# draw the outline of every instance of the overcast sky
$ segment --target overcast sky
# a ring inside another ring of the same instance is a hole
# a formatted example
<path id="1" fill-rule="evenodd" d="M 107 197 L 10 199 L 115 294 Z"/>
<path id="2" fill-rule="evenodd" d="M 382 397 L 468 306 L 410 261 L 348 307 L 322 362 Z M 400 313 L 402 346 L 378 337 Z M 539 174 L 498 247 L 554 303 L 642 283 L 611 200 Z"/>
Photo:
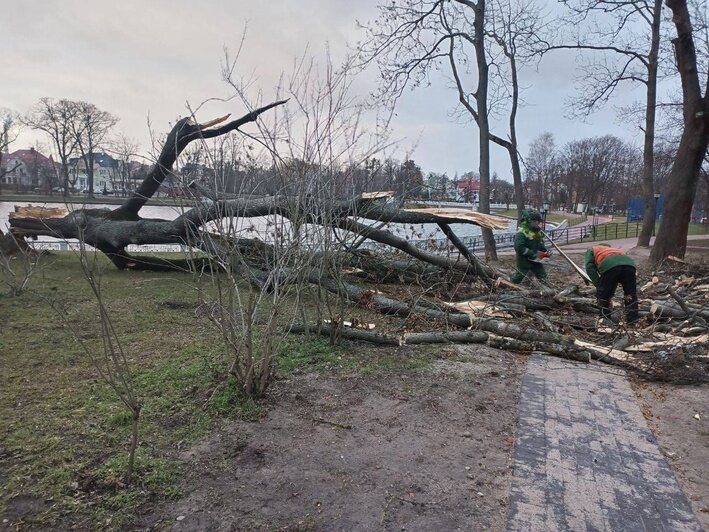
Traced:
<path id="1" fill-rule="evenodd" d="M 149 147 L 148 116 L 155 131 L 164 133 L 175 118 L 186 114 L 186 102 L 194 105 L 211 97 L 227 97 L 231 92 L 221 80 L 221 64 L 224 47 L 236 49 L 247 24 L 246 42 L 239 64 L 239 72 L 254 77 L 267 102 L 281 71 L 286 70 L 308 45 L 312 54 L 321 54 L 328 43 L 335 62 L 344 55 L 348 45 L 362 36 L 354 21 L 374 19 L 376 0 L 271 0 L 265 3 L 251 0 L 123 0 L 119 2 L 104 0 L 0 0 L 3 21 L 0 33 L 0 105 L 24 113 L 38 99 L 45 96 L 89 101 L 120 118 L 119 130 Z M 393 124 L 396 138 L 402 139 L 396 155 L 401 159 L 408 151 L 424 171 L 447 172 L 450 177 L 478 167 L 476 127 L 458 123 L 450 116 L 458 97 L 446 87 L 445 80 L 433 78 L 433 86 L 405 94 Z M 639 144 L 639 130 L 631 126 L 618 124 L 612 107 L 593 116 L 588 124 L 564 118 L 563 98 L 573 94 L 574 55 L 558 55 L 543 62 L 539 71 L 524 72 L 526 106 L 520 110 L 518 125 L 522 154 L 526 156 L 528 143 L 545 130 L 553 132 L 558 146 L 572 139 L 612 133 Z M 230 111 L 239 116 L 245 111 L 237 102 L 207 104 L 199 118 L 205 120 Z M 506 152 L 492 146 L 492 168 L 504 179 L 511 180 Z M 12 147 L 17 150 L 47 139 L 27 132 Z M 374 78 L 372 74 L 356 85 L 364 94 Z M 620 101 L 629 102 L 634 95 L 625 92 Z"/>

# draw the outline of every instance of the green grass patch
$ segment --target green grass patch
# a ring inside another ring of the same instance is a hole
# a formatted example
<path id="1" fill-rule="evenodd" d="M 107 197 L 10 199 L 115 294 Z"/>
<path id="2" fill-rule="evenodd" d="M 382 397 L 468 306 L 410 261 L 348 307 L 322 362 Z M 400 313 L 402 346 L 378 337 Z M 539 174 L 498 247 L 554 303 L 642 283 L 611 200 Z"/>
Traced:
<path id="1" fill-rule="evenodd" d="M 703 224 L 691 223 L 688 228 L 688 235 L 709 235 L 709 224 Z M 659 230 L 659 227 L 655 228 Z"/>
<path id="2" fill-rule="evenodd" d="M 635 222 L 631 223 L 612 223 L 596 225 L 591 231 L 589 235 L 583 239 L 584 241 L 589 240 L 597 241 L 604 240 L 612 240 L 628 238 L 635 238 L 639 235 L 642 225 L 638 223 Z"/>
<path id="3" fill-rule="evenodd" d="M 209 400 L 209 409 L 222 416 L 236 415 L 242 419 L 249 421 L 256 421 L 265 415 L 265 409 L 251 398 L 245 396 L 237 386 L 235 380 L 229 379 L 224 385 L 218 388 Z"/>
<path id="4" fill-rule="evenodd" d="M 0 291 L 0 314 L 3 318 L 0 346 L 2 369 L 0 379 L 0 515 L 10 515 L 9 528 L 23 520 L 25 527 L 41 529 L 130 529 L 138 507 L 179 495 L 182 475 L 177 451 L 207 434 L 223 415 L 256 421 L 265 414 L 262 405 L 243 397 L 228 371 L 231 360 L 220 335 L 206 316 L 195 311 L 201 302 L 218 300 L 212 283 L 198 281 L 191 274 L 118 271 L 102 256 L 96 257 L 102 295 L 129 366 L 131 381 L 141 408 L 135 481 L 129 486 L 122 485 L 132 428 L 131 414 L 92 364 L 91 356 L 105 363 L 98 306 L 74 253 L 64 252 L 43 255 L 27 290 L 14 297 Z M 349 343 L 334 347 L 324 338 L 289 337 L 277 347 L 276 371 L 283 376 L 312 371 L 342 374 L 378 375 L 390 372 L 424 371 L 435 357 L 432 351 L 407 349 L 399 353 Z M 38 508 L 19 516 L 19 500 L 35 500 Z M 295 303 L 284 300 L 280 315 L 285 322 Z M 352 316 L 364 319 L 365 310 L 351 308 Z"/>
<path id="5" fill-rule="evenodd" d="M 284 374 L 292 374 L 298 371 L 307 371 L 323 369 L 341 365 L 342 358 L 340 353 L 338 356 L 338 348 L 325 339 L 318 338 L 309 341 L 302 339 L 287 339 L 280 344 L 278 350 L 277 369 Z"/>
<path id="6" fill-rule="evenodd" d="M 568 241 L 569 244 L 573 243 L 590 242 L 610 241 L 628 238 L 638 238 L 643 224 L 639 222 L 624 223 L 613 223 L 599 224 L 592 228 L 588 227 L 588 232 L 583 239 L 578 238 Z M 697 224 L 690 224 L 688 227 L 688 235 L 709 235 L 709 225 Z M 659 224 L 656 224 L 655 235 L 659 229 Z"/>
<path id="7" fill-rule="evenodd" d="M 38 268 L 27 290 L 18 296 L 0 295 L 0 313 L 4 320 L 0 342 L 3 365 L 0 400 L 0 469 L 0 514 L 13 516 L 17 498 L 32 497 L 39 501 L 52 500 L 24 520 L 38 528 L 64 528 L 66 523 L 81 528 L 129 528 L 137 507 L 147 501 L 174 496 L 179 490 L 181 474 L 174 450 L 207 434 L 218 416 L 232 414 L 225 409 L 203 409 L 203 404 L 226 377 L 227 366 L 220 337 L 206 319 L 196 317 L 197 285 L 189 274 L 164 274 L 148 272 L 118 272 L 103 257 L 97 257 L 97 265 L 101 270 L 101 291 L 130 366 L 135 392 L 142 407 L 137 471 L 135 485 L 120 486 L 131 434 L 131 415 L 112 389 L 99 376 L 85 349 L 102 361 L 101 327 L 97 317 L 97 305 L 73 252 L 42 255 Z M 256 417 L 257 405 L 245 405 L 246 416 Z M 81 344 L 66 327 L 70 325 L 78 332 Z M 241 415 L 242 406 L 233 404 L 233 412 Z M 210 286 L 201 286 L 200 290 L 209 297 Z"/>
<path id="8" fill-rule="evenodd" d="M 389 373 L 399 373 L 428 370 L 437 356 L 438 349 L 421 348 L 413 350 L 406 350 L 400 354 L 355 344 L 332 345 L 327 339 L 316 338 L 309 340 L 288 339 L 281 344 L 278 355 L 278 371 L 284 375 L 312 371 L 318 372 L 327 371 L 343 374 L 379 375 Z"/>

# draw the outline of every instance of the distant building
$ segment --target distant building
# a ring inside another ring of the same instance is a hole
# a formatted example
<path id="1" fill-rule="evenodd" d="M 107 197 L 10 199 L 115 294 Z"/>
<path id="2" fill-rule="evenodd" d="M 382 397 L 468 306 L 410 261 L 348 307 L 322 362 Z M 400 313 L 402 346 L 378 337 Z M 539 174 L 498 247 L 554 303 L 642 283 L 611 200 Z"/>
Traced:
<path id="1" fill-rule="evenodd" d="M 119 162 L 109 155 L 104 153 L 95 153 L 93 156 L 93 193 L 99 193 L 106 191 L 113 191 L 120 188 L 119 168 Z M 75 184 L 74 187 L 84 192 L 88 187 L 88 167 L 87 162 L 88 158 L 78 157 L 74 157 L 69 160 L 68 166 L 71 179 Z"/>
<path id="2" fill-rule="evenodd" d="M 29 148 L 2 155 L 2 167 L 0 167 L 0 183 L 30 189 L 37 188 L 44 189 L 48 189 L 55 180 L 56 172 L 54 163 L 51 157 L 47 157 L 33 148 Z"/>
<path id="3" fill-rule="evenodd" d="M 200 163 L 189 162 L 181 166 L 179 171 L 179 175 L 182 176 L 185 182 L 193 181 L 204 182 L 209 182 L 215 178 L 215 172 L 212 168 Z"/>
<path id="4" fill-rule="evenodd" d="M 457 200 L 469 203 L 474 203 L 478 201 L 480 189 L 480 180 L 472 179 L 464 179 L 456 182 Z"/>

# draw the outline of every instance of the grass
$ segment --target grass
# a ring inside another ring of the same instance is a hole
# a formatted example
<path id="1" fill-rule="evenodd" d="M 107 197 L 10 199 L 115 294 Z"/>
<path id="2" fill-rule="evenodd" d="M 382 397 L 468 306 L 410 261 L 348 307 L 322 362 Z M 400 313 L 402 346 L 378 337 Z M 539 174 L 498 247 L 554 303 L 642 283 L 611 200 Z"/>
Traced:
<path id="1" fill-rule="evenodd" d="M 636 238 L 639 234 L 641 227 L 641 223 L 637 222 L 630 223 L 624 222 L 622 223 L 614 223 L 600 224 L 595 227 L 595 231 L 584 237 L 583 242 L 597 241 L 609 241 L 627 238 Z M 690 224 L 688 228 L 688 235 L 709 235 L 709 226 L 700 224 Z M 582 242 L 579 238 L 573 240 L 569 240 L 568 244 Z M 659 228 L 659 223 L 656 226 L 656 233 Z M 564 241 L 564 244 L 568 243 Z"/>
<path id="2" fill-rule="evenodd" d="M 208 321 L 195 318 L 196 286 L 190 275 L 120 272 L 106 264 L 101 280 L 103 294 L 130 365 L 136 393 L 142 405 L 136 481 L 130 488 L 119 485 L 127 454 L 131 417 L 112 389 L 101 379 L 77 340 L 66 329 L 63 318 L 74 326 L 88 349 L 99 354 L 101 343 L 100 324 L 96 317 L 96 304 L 73 253 L 62 253 L 41 257 L 40 270 L 27 291 L 16 297 L 0 296 L 0 313 L 4 318 L 0 347 L 3 366 L 0 405 L 0 463 L 0 498 L 0 515 L 16 497 L 31 497 L 38 507 L 23 519 L 28 526 L 61 527 L 64 519 L 88 528 L 105 526 L 105 519 L 111 518 L 111 528 L 128 526 L 137 507 L 151 500 L 174 496 L 179 491 L 180 469 L 172 454 L 176 447 L 188 444 L 207 434 L 220 415 L 238 415 L 243 402 L 229 402 L 231 409 L 225 408 L 224 392 L 213 395 L 218 402 L 202 407 L 215 389 L 224 383 L 227 364 L 221 342 Z M 255 404 L 245 404 L 246 417 L 254 418 Z M 62 318 L 51 307 L 52 301 L 62 307 Z"/>
<path id="3" fill-rule="evenodd" d="M 709 235 L 709 224 L 703 224 L 691 223 L 688 228 L 688 235 Z M 660 227 L 656 227 L 656 229 L 658 228 Z"/>
<path id="4" fill-rule="evenodd" d="M 546 221 L 552 223 L 559 223 L 565 220 L 569 221 L 569 226 L 572 226 L 585 219 L 582 215 L 549 213 L 546 217 Z M 511 209 L 507 210 L 496 210 L 492 212 L 494 214 L 513 218 L 517 218 L 518 214 L 516 209 Z"/>
<path id="5" fill-rule="evenodd" d="M 4 316 L 0 342 L 0 427 L 0 515 L 11 524 L 21 521 L 30 528 L 128 529 L 140 507 L 179 495 L 184 474 L 176 451 L 202 438 L 225 416 L 255 421 L 264 415 L 264 406 L 244 397 L 227 374 L 230 361 L 219 335 L 210 320 L 195 313 L 200 291 L 207 299 L 215 297 L 208 282 L 199 286 L 190 274 L 118 271 L 100 257 L 102 293 L 131 368 L 131 375 L 142 409 L 135 481 L 130 487 L 122 484 L 131 428 L 131 417 L 112 389 L 100 378 L 77 339 L 67 329 L 65 321 L 74 326 L 86 348 L 100 354 L 102 339 L 96 304 L 74 254 L 67 252 L 43 255 L 28 290 L 12 298 L 0 283 L 0 315 Z M 385 375 L 390 372 L 424 371 L 435 358 L 435 351 L 423 349 L 399 354 L 356 346 L 333 346 L 323 338 L 288 337 L 278 348 L 277 371 L 285 379 L 304 372 L 329 372 L 339 375 Z M 51 306 L 60 308 L 61 317 Z"/>

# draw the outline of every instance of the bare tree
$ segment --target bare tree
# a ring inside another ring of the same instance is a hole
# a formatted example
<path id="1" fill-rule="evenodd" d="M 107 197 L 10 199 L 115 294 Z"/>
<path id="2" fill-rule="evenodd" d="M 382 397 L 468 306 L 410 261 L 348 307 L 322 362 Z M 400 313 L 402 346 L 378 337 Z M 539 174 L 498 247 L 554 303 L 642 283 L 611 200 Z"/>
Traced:
<path id="1" fill-rule="evenodd" d="M 612 98 L 618 87 L 624 84 L 643 85 L 646 90 L 644 106 L 643 193 L 645 204 L 643 224 L 637 245 L 648 246 L 654 226 L 655 214 L 655 204 L 653 183 L 655 131 L 662 0 L 573 0 L 564 2 L 572 14 L 567 23 L 573 34 L 565 38 L 567 42 L 560 42 L 558 37 L 544 45 L 543 52 L 561 49 L 573 49 L 589 55 L 582 56 L 582 71 L 580 77 L 580 95 L 571 102 L 573 115 L 587 115 L 606 103 Z"/>
<path id="2" fill-rule="evenodd" d="M 93 198 L 94 190 L 94 159 L 98 148 L 103 144 L 111 130 L 118 121 L 116 117 L 105 111 L 100 110 L 92 103 L 81 101 L 70 104 L 74 107 L 74 119 L 70 121 L 71 133 L 80 153 L 87 172 L 87 187 L 89 196 Z"/>
<path id="3" fill-rule="evenodd" d="M 491 3 L 492 7 L 489 28 L 486 33 L 498 46 L 502 54 L 506 59 L 506 63 L 496 65 L 497 71 L 504 71 L 505 75 L 498 76 L 508 92 L 509 108 L 508 125 L 509 131 L 507 140 L 491 134 L 491 140 L 507 150 L 511 164 L 518 217 L 525 208 L 525 201 L 516 128 L 517 115 L 520 104 L 521 92 L 519 80 L 519 68 L 532 58 L 538 34 L 542 28 L 540 9 L 536 2 L 509 0 L 496 0 Z"/>
<path id="4" fill-rule="evenodd" d="M 3 161 L 4 154 L 9 151 L 9 146 L 15 141 L 19 134 L 21 125 L 18 114 L 11 110 L 6 108 L 0 108 L 0 184 L 5 174 L 12 172 L 15 168 L 5 168 Z M 0 193 L 2 191 L 0 187 Z"/>
<path id="5" fill-rule="evenodd" d="M 4 235 L 0 230 L 0 274 L 0 278 L 11 296 L 18 296 L 25 290 L 34 274 L 37 273 L 37 266 L 39 254 L 22 242 L 14 238 L 12 234 Z"/>
<path id="6" fill-rule="evenodd" d="M 687 234 L 700 173 L 709 143 L 709 78 L 705 64 L 701 70 L 707 78 L 704 82 L 704 93 L 700 84 L 698 64 L 690 15 L 686 0 L 667 0 L 667 6 L 673 11 L 673 21 L 678 35 L 673 41 L 678 69 L 682 83 L 683 105 L 683 131 L 668 182 L 669 188 L 666 200 L 664 213 L 651 255 L 652 259 L 657 262 L 671 255 L 683 257 L 686 250 Z"/>
<path id="7" fill-rule="evenodd" d="M 70 178 L 68 170 L 69 158 L 74 154 L 78 144 L 78 140 L 74 132 L 76 128 L 77 108 L 74 102 L 65 99 L 57 100 L 45 97 L 40 99 L 23 119 L 24 124 L 33 129 L 45 132 L 50 138 L 59 160 L 61 173 L 58 177 L 63 186 L 63 194 L 67 196 L 70 186 Z"/>
<path id="8" fill-rule="evenodd" d="M 499 178 L 496 172 L 492 175 L 491 186 L 491 196 L 493 201 L 499 203 L 506 203 L 506 209 L 509 210 L 510 204 L 516 197 L 516 189 L 515 185 L 505 180 Z"/>
<path id="9" fill-rule="evenodd" d="M 563 155 L 562 183 L 566 186 L 570 201 L 575 205 L 582 203 L 588 208 L 596 208 L 603 205 L 624 204 L 632 193 L 639 189 L 639 178 L 640 162 L 636 149 L 619 138 L 611 135 L 582 139 L 568 143 L 564 148 Z"/>
<path id="10" fill-rule="evenodd" d="M 524 208 L 524 195 L 516 128 L 517 113 L 520 103 L 519 66 L 531 56 L 529 50 L 540 24 L 539 9 L 534 3 L 499 0 L 489 2 L 464 0 L 408 0 L 403 2 L 380 4 L 380 17 L 367 26 L 368 40 L 358 48 L 366 63 L 375 61 L 379 64 L 382 81 L 382 93 L 387 101 L 395 101 L 407 86 L 413 87 L 429 82 L 430 71 L 447 69 L 463 114 L 477 124 L 479 131 L 480 212 L 489 212 L 490 196 L 490 173 L 489 162 L 491 141 L 508 151 L 510 160 L 518 212 Z M 505 135 L 494 134 L 490 118 L 504 111 L 508 115 L 508 130 Z M 487 259 L 496 259 L 494 238 L 489 230 L 483 229 Z"/>
<path id="11" fill-rule="evenodd" d="M 442 0 L 408 0 L 399 3 L 381 4 L 379 18 L 367 26 L 368 40 L 360 46 L 358 52 L 365 64 L 376 61 L 379 65 L 382 82 L 380 97 L 385 101 L 394 103 L 408 86 L 416 87 L 427 80 L 429 72 L 448 63 L 457 86 L 459 101 L 476 122 L 479 129 L 480 212 L 489 212 L 490 188 L 489 147 L 490 138 L 488 100 L 488 60 L 485 48 L 485 1 L 456 0 L 449 2 Z M 462 76 L 467 73 L 466 67 L 471 55 L 475 57 L 477 80 L 477 88 L 473 91 L 466 89 Z M 483 230 L 487 258 L 493 260 L 497 259 L 494 239 L 490 230 Z"/>
<path id="12" fill-rule="evenodd" d="M 550 199 L 549 194 L 549 183 L 553 181 L 556 164 L 556 152 L 553 134 L 549 132 L 543 132 L 535 139 L 530 144 L 529 152 L 526 159 L 526 180 L 530 189 L 534 192 L 529 199 L 532 203 L 540 206 L 546 201 Z"/>
<path id="13" fill-rule="evenodd" d="M 80 241 L 78 255 L 80 266 L 97 304 L 97 317 L 100 324 L 102 345 L 98 351 L 84 340 L 84 334 L 69 317 L 71 312 L 61 301 L 48 301 L 61 321 L 70 332 L 94 367 L 102 380 L 113 390 L 117 397 L 131 415 L 131 436 L 124 478 L 125 484 L 131 484 L 135 468 L 135 457 L 139 442 L 139 426 L 142 407 L 133 380 L 129 359 L 126 355 L 118 330 L 112 318 L 101 284 L 101 266 L 98 260 L 98 254 L 85 246 L 84 241 Z"/>
<path id="14" fill-rule="evenodd" d="M 114 154 L 118 161 L 118 175 L 120 182 L 120 193 L 124 195 L 130 190 L 130 186 L 132 173 L 131 163 L 138 154 L 139 145 L 137 141 L 128 137 L 123 134 L 121 134 L 110 141 L 110 152 Z"/>

